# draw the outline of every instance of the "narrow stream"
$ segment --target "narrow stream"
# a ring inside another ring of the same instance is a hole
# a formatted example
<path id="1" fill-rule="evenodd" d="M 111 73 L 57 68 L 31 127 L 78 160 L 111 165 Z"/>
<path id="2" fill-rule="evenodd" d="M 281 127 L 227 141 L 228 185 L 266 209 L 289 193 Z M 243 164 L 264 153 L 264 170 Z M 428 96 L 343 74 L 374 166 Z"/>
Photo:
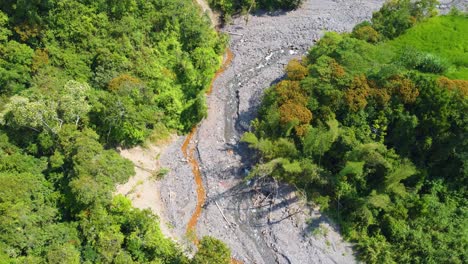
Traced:
<path id="1" fill-rule="evenodd" d="M 206 196 L 206 192 L 203 183 L 198 161 L 195 156 L 195 152 L 196 144 L 190 144 L 193 137 L 197 132 L 197 127 L 194 127 L 190 133 L 186 138 L 183 144 L 181 149 L 185 157 L 190 165 L 191 165 L 192 171 L 196 185 L 197 198 L 197 202 L 195 210 L 190 219 L 187 225 L 186 231 L 187 237 L 192 239 L 196 246 L 198 246 L 199 241 L 196 234 L 196 226 L 199 218 L 201 214 L 202 207 L 205 202 Z"/>
<path id="2" fill-rule="evenodd" d="M 191 141 L 197 133 L 199 127 L 194 127 L 185 140 L 181 148 L 183 154 L 192 168 L 192 171 L 196 185 L 197 198 L 197 202 L 195 210 L 192 215 L 187 225 L 186 232 L 187 236 L 193 241 L 196 246 L 200 243 L 196 233 L 196 227 L 204 204 L 206 199 L 206 191 L 204 186 L 199 164 L 198 159 L 196 156 L 196 149 L 197 143 Z M 217 77 L 223 73 L 227 68 L 230 64 L 233 58 L 233 53 L 228 48 L 224 57 L 223 63 L 219 70 L 215 74 L 212 80 L 209 88 L 206 93 L 207 95 L 211 94 L 213 88 L 213 84 Z M 231 264 L 241 264 L 243 263 L 235 259 L 231 259 Z"/>

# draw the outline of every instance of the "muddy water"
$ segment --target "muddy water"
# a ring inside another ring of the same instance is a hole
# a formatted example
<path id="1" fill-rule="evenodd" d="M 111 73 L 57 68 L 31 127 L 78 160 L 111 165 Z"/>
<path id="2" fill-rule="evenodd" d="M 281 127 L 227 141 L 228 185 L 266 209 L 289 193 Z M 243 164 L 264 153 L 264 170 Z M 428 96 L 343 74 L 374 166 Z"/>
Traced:
<path id="1" fill-rule="evenodd" d="M 226 70 L 231 63 L 234 56 L 231 50 L 227 48 L 226 52 L 222 67 L 216 72 L 214 77 L 211 82 L 210 86 L 206 94 L 209 95 L 212 93 L 214 81 Z"/>
<path id="2" fill-rule="evenodd" d="M 191 239 L 198 246 L 199 240 L 196 234 L 196 228 L 206 197 L 206 191 L 204 187 L 198 159 L 195 152 L 196 150 L 196 143 L 192 143 L 192 139 L 197 133 L 197 127 L 194 127 L 190 133 L 186 138 L 181 148 L 182 152 L 187 160 L 191 167 L 194 178 L 196 184 L 197 202 L 195 210 L 192 215 L 187 225 L 186 232 L 187 236 Z M 214 77 L 211 82 L 209 89 L 207 91 L 207 95 L 211 94 L 213 87 L 214 80 L 225 71 L 230 64 L 233 58 L 233 53 L 227 48 L 222 67 L 216 72 Z M 233 259 L 231 263 L 236 264 L 242 263 Z"/>
<path id="3" fill-rule="evenodd" d="M 193 240 L 193 241 L 197 246 L 199 241 L 196 235 L 196 231 L 195 229 L 199 218 L 201 214 L 202 207 L 205 201 L 206 196 L 206 192 L 203 183 L 202 178 L 197 159 L 195 155 L 196 144 L 190 144 L 193 137 L 197 132 L 197 128 L 195 126 L 190 133 L 186 138 L 183 144 L 181 149 L 184 155 L 191 167 L 194 178 L 196 184 L 197 202 L 195 210 L 190 219 L 187 225 L 186 232 L 187 236 Z"/>

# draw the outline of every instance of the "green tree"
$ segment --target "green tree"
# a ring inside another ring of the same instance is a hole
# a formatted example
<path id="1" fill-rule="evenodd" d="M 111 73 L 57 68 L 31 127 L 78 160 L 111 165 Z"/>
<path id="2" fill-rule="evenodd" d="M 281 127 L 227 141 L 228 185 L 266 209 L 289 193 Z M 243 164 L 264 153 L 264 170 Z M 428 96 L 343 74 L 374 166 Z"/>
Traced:
<path id="1" fill-rule="evenodd" d="M 79 264 L 80 262 L 80 252 L 73 246 L 69 244 L 65 244 L 67 245 L 55 245 L 49 248 L 47 254 L 47 259 L 48 263 L 55 264 L 66 263 L 75 264 Z"/>
<path id="2" fill-rule="evenodd" d="M 231 254 L 229 248 L 225 244 L 218 240 L 214 238 L 210 237 L 203 237 L 200 243 L 199 248 L 197 252 L 193 258 L 191 263 L 196 264 L 204 264 L 215 263 L 226 264 L 230 263 L 230 256 Z"/>
<path id="3" fill-rule="evenodd" d="M 3 43 L 0 40 L 0 93 L 10 95 L 25 89 L 31 80 L 31 69 L 30 67 L 32 63 L 33 51 L 29 46 L 17 42 L 13 40 Z M 4 39 L 9 35 L 9 31 L 7 28 L 0 37 Z M 4 23 L 6 22 L 4 17 Z M 4 27 L 1 24 L 0 27 Z"/>

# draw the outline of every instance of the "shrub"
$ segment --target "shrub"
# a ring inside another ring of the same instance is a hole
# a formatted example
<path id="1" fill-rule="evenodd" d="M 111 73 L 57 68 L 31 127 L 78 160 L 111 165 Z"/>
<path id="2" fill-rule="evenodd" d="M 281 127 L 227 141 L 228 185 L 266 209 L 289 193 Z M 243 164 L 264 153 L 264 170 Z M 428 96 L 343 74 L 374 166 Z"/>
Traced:
<path id="1" fill-rule="evenodd" d="M 444 72 L 448 69 L 447 63 L 438 57 L 434 55 L 428 53 L 421 56 L 420 57 L 417 65 L 416 68 L 417 69 L 423 72 L 432 73 L 437 73 L 439 74 Z"/>
<path id="2" fill-rule="evenodd" d="M 362 23 L 361 24 L 357 26 L 353 29 L 352 36 L 355 38 L 366 41 L 371 43 L 375 43 L 379 41 L 380 37 L 380 35 L 371 25 L 367 25 Z"/>
<path id="3" fill-rule="evenodd" d="M 211 263 L 224 264 L 230 264 L 230 257 L 231 253 L 229 248 L 222 242 L 214 238 L 210 237 L 203 237 L 200 242 L 199 249 L 193 258 L 191 264 L 207 264 Z"/>
<path id="4" fill-rule="evenodd" d="M 399 57 L 398 60 L 402 64 L 409 69 L 414 69 L 418 70 L 422 72 L 440 74 L 444 72 L 448 69 L 449 65 L 446 61 L 437 56 L 430 53 L 426 53 L 413 49 L 409 48 L 405 49 Z"/>

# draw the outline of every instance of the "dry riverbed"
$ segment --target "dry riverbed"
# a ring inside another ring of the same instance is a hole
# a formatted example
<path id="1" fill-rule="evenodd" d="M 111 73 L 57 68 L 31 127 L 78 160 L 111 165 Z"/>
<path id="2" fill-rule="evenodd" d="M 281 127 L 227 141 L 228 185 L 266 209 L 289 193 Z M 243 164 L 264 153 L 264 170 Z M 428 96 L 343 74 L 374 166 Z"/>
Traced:
<path id="1" fill-rule="evenodd" d="M 304 55 L 312 44 L 327 30 L 348 31 L 357 23 L 369 18 L 374 10 L 379 9 L 383 0 L 364 1 L 307 1 L 300 10 L 284 13 L 250 15 L 247 24 L 244 17 L 239 17 L 221 30 L 231 34 L 230 48 L 234 55 L 231 66 L 215 80 L 212 94 L 208 97 L 209 115 L 200 125 L 191 142 L 196 146 L 195 154 L 202 173 L 206 194 L 206 200 L 195 231 L 198 237 L 209 235 L 219 238 L 229 245 L 235 258 L 246 263 L 351 263 L 356 261 L 350 245 L 343 241 L 335 226 L 317 210 L 308 206 L 291 187 L 280 185 L 277 193 L 271 183 L 243 182 L 243 178 L 251 163 L 249 152 L 239 142 L 239 136 L 248 129 L 248 124 L 255 116 L 263 90 L 282 77 L 284 67 L 290 59 Z M 166 210 L 167 218 L 173 227 L 172 232 L 190 245 L 190 239 L 186 235 L 186 227 L 196 207 L 196 187 L 190 166 L 180 150 L 184 139 L 180 138 L 161 155 L 161 163 L 172 170 L 161 182 L 161 194 Z"/>
<path id="2" fill-rule="evenodd" d="M 263 90 L 283 77 L 283 69 L 290 59 L 305 55 L 310 46 L 322 36 L 325 31 L 350 31 L 355 24 L 370 18 L 372 12 L 380 8 L 384 0 L 307 0 L 300 9 L 290 12 L 260 13 L 249 17 L 247 24 L 245 17 L 239 17 L 221 30 L 231 34 L 230 48 L 234 56 L 231 65 L 214 80 L 212 93 L 208 97 L 208 117 L 202 121 L 190 141 L 191 158 L 185 157 L 181 149 L 186 137 L 177 137 L 164 149 L 155 148 L 124 151 L 123 155 L 134 162 L 138 174 L 128 183 L 118 188 L 119 192 L 131 197 L 134 205 L 139 208 L 149 208 L 160 216 L 164 233 L 174 238 L 188 250 L 193 249 L 193 235 L 187 235 L 187 227 L 197 206 L 197 186 L 192 172 L 195 158 L 201 173 L 206 199 L 193 231 L 199 239 L 206 234 L 222 240 L 230 247 L 235 258 L 245 263 L 352 263 L 356 262 L 350 243 L 343 241 L 336 226 L 316 209 L 309 206 L 291 187 L 270 182 L 242 181 L 252 164 L 251 153 L 239 141 L 240 136 L 249 129 L 249 124 L 256 114 Z M 151 180 L 148 171 L 155 171 L 159 166 L 169 168 L 170 172 L 163 180 L 156 182 Z M 444 7 L 445 13 L 451 5 L 467 4 L 464 0 L 447 1 Z"/>

